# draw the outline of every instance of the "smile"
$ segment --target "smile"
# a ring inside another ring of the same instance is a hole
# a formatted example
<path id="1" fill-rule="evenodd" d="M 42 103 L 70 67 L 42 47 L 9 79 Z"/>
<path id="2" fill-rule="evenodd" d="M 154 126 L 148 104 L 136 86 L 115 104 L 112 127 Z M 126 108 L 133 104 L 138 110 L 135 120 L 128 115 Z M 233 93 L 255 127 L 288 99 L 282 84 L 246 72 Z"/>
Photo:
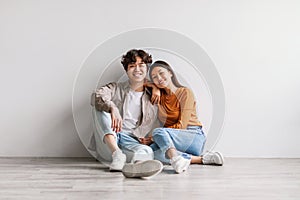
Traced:
<path id="1" fill-rule="evenodd" d="M 161 81 L 160 80 L 159 85 L 163 85 L 167 82 L 165 81 Z"/>
<path id="2" fill-rule="evenodd" d="M 144 75 L 141 73 L 135 73 L 132 75 L 138 77 Z"/>

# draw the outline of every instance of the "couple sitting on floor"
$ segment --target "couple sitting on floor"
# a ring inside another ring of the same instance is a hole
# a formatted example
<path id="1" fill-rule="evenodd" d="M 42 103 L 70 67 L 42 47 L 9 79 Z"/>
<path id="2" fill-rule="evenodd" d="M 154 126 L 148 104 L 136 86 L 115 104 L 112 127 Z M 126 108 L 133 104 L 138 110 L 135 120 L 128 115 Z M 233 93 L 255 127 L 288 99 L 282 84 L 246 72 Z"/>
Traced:
<path id="1" fill-rule="evenodd" d="M 146 51 L 134 49 L 127 52 L 122 58 L 121 62 L 125 70 L 129 80 L 124 82 L 110 83 L 97 89 L 95 93 L 93 93 L 91 102 L 93 107 L 92 111 L 93 117 L 94 132 L 91 141 L 90 149 L 95 151 L 98 160 L 102 162 L 110 162 L 109 167 L 110 171 L 121 171 L 125 177 L 134 177 L 149 178 L 161 172 L 163 165 L 162 163 L 169 164 L 173 167 L 176 173 L 181 173 L 187 170 L 190 164 L 204 164 L 223 165 L 223 156 L 218 152 L 208 152 L 202 155 L 206 137 L 202 129 L 202 125 L 197 117 L 196 110 L 196 104 L 193 93 L 190 89 L 181 85 L 178 81 L 174 72 L 167 62 L 161 61 L 157 61 L 152 64 L 152 57 Z M 145 80 L 149 69 L 149 73 L 150 81 Z"/>

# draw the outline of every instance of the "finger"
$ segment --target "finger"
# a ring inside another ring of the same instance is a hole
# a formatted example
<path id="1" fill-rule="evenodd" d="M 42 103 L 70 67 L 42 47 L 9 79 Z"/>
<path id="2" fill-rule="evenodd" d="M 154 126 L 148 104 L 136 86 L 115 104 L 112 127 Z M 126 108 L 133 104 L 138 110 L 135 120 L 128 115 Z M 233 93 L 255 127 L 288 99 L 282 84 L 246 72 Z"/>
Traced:
<path id="1" fill-rule="evenodd" d="M 152 104 L 156 103 L 154 104 L 156 104 L 158 100 L 158 97 L 157 96 L 153 97 L 152 103 L 153 102 Z"/>
<path id="2" fill-rule="evenodd" d="M 116 118 L 114 121 L 114 131 L 117 132 L 118 132 L 118 120 Z"/>
<path id="3" fill-rule="evenodd" d="M 113 127 L 115 132 L 118 132 L 118 119 L 115 119 L 114 122 L 114 127 Z"/>
<path id="4" fill-rule="evenodd" d="M 119 119 L 117 125 L 117 129 L 119 133 L 121 130 L 122 124 L 122 120 Z"/>
<path id="5" fill-rule="evenodd" d="M 115 122 L 115 126 L 114 127 L 116 132 L 118 132 L 118 119 L 116 119 Z"/>
<path id="6" fill-rule="evenodd" d="M 111 124 L 111 128 L 113 128 L 114 124 L 114 119 L 112 117 Z"/>
<path id="7" fill-rule="evenodd" d="M 145 144 L 146 139 L 144 138 L 140 138 L 142 144 Z"/>
<path id="8" fill-rule="evenodd" d="M 116 130 L 114 130 L 117 134 L 119 131 L 118 122 L 116 121 L 114 129 Z"/>
<path id="9" fill-rule="evenodd" d="M 123 120 L 120 120 L 120 132 L 122 129 Z"/>
<path id="10" fill-rule="evenodd" d="M 157 102 L 157 98 L 155 98 L 157 97 L 153 98 L 152 104 L 156 104 Z"/>
<path id="11" fill-rule="evenodd" d="M 153 96 L 151 99 L 151 104 L 154 104 L 155 100 L 155 98 Z"/>
<path id="12" fill-rule="evenodd" d="M 146 141 L 145 140 L 143 144 L 147 145 L 151 143 L 147 140 Z"/>
<path id="13" fill-rule="evenodd" d="M 118 132 L 122 131 L 121 130 L 121 126 L 122 126 L 121 120 L 118 120 Z"/>
<path id="14" fill-rule="evenodd" d="M 160 104 L 160 97 L 158 97 L 156 104 Z"/>
<path id="15" fill-rule="evenodd" d="M 115 118 L 114 120 L 113 118 L 111 127 L 114 132 L 115 130 Z"/>

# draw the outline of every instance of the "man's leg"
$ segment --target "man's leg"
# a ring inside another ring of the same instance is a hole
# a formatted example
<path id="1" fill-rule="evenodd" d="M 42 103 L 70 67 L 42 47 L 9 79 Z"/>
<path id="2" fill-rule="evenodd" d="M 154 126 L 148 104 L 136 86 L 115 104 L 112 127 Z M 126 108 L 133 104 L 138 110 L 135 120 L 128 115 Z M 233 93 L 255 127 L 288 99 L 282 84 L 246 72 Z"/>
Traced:
<path id="1" fill-rule="evenodd" d="M 132 136 L 128 133 L 120 132 L 119 134 L 118 132 L 119 142 L 118 144 L 120 147 L 124 152 L 129 160 L 126 161 L 133 163 L 137 161 L 152 160 L 153 160 L 154 157 L 152 148 L 146 145 L 141 144 L 138 140 L 138 139 Z"/>
<path id="2" fill-rule="evenodd" d="M 95 140 L 96 146 L 96 151 L 100 158 L 101 158 L 105 161 L 112 161 L 110 165 L 110 171 L 121 171 L 126 161 L 126 157 L 119 148 L 117 143 L 118 140 L 116 134 L 111 128 L 111 118 L 110 114 L 106 112 L 102 112 L 98 111 L 94 108 L 93 109 L 94 133 Z"/>
<path id="3" fill-rule="evenodd" d="M 140 144 L 138 140 L 132 136 L 126 133 L 120 133 L 118 134 L 119 140 L 119 145 L 123 151 L 127 154 L 128 157 L 132 157 L 131 159 L 131 163 L 128 163 L 124 165 L 122 172 L 125 177 L 130 178 L 135 178 L 137 177 L 145 179 L 149 179 L 153 177 L 161 172 L 163 168 L 163 164 L 159 161 L 157 160 L 153 160 L 154 155 L 153 154 L 152 148 L 146 145 Z"/>

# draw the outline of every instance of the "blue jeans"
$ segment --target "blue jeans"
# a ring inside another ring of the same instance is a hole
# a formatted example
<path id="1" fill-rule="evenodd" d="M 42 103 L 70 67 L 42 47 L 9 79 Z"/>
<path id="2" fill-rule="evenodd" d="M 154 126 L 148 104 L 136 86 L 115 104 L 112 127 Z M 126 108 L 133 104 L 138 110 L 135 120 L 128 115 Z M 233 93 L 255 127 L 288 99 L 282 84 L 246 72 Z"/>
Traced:
<path id="1" fill-rule="evenodd" d="M 89 149 L 95 152 L 98 160 L 102 162 L 107 163 L 112 161 L 112 153 L 108 147 L 104 140 L 105 135 L 112 134 L 115 138 L 117 143 L 121 150 L 125 153 L 127 158 L 127 162 L 133 162 L 137 160 L 150 160 L 154 158 L 153 151 L 150 147 L 146 145 L 140 144 L 136 137 L 131 134 L 126 132 L 122 132 L 116 133 L 111 129 L 111 118 L 110 113 L 105 112 L 101 111 L 97 111 L 94 107 L 92 111 L 93 115 L 93 133 L 90 144 Z"/>
<path id="2" fill-rule="evenodd" d="M 192 155 L 197 156 L 201 156 L 206 141 L 206 137 L 203 131 L 201 126 L 188 126 L 187 129 L 160 128 L 155 128 L 152 134 L 154 142 L 151 146 L 154 152 L 154 158 L 159 160 L 165 163 L 170 163 L 170 159 L 166 155 L 166 151 L 171 148 L 175 148 L 177 150 L 178 154 L 184 156 L 182 157 L 191 158 Z"/>

